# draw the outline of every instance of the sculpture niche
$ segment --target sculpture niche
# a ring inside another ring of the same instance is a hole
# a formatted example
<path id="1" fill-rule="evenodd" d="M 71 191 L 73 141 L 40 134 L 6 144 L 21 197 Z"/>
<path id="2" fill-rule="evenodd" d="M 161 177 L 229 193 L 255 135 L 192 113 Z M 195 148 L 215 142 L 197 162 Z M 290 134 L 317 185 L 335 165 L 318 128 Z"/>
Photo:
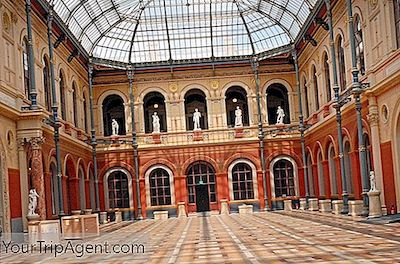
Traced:
<path id="1" fill-rule="evenodd" d="M 201 114 L 196 107 L 194 114 L 193 112 L 193 117 L 194 129 L 192 130 L 196 131 L 201 130 L 200 123 Z"/>

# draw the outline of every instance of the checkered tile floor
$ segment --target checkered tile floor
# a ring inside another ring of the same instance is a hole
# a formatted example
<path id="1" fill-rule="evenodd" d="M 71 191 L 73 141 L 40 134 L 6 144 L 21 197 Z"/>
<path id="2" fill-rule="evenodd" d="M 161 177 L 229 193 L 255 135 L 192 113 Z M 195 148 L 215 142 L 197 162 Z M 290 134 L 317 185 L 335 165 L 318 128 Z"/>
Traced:
<path id="1" fill-rule="evenodd" d="M 339 216 L 310 212 L 296 212 L 291 213 L 277 212 L 266 212 L 247 215 L 213 215 L 206 217 L 195 216 L 186 218 L 162 220 L 158 221 L 148 220 L 133 223 L 129 225 L 123 225 L 119 228 L 105 230 L 100 237 L 85 241 L 73 241 L 74 245 L 78 243 L 95 244 L 107 242 L 111 245 L 136 244 L 144 244 L 145 253 L 116 253 L 108 254 L 104 252 L 95 254 L 86 252 L 82 257 L 78 257 L 72 252 L 63 253 L 56 257 L 52 254 L 27 253 L 9 254 L 1 253 L 0 263 L 126 263 L 257 263 L 400 263 L 400 223 L 378 225 L 363 223 L 346 216 Z"/>

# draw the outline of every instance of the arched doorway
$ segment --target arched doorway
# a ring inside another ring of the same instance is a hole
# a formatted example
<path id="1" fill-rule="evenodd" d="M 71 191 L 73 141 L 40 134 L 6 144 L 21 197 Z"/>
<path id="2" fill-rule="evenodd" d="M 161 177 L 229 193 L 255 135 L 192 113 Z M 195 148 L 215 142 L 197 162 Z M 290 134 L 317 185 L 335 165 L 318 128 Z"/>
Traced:
<path id="1" fill-rule="evenodd" d="M 249 114 L 247 100 L 247 95 L 246 90 L 239 86 L 232 86 L 226 91 L 225 96 L 226 113 L 227 117 L 227 123 L 228 127 L 234 127 L 235 125 L 235 112 L 237 107 L 239 107 L 242 111 L 242 118 L 243 126 L 248 126 L 249 124 Z"/>
<path id="2" fill-rule="evenodd" d="M 335 161 L 335 150 L 333 144 L 334 143 L 331 143 L 328 148 L 328 158 L 329 174 L 331 195 L 335 195 L 334 196 L 338 195 L 338 191 L 337 174 L 336 166 Z"/>
<path id="3" fill-rule="evenodd" d="M 228 181 L 230 192 L 230 199 L 235 201 L 242 200 L 248 200 L 257 199 L 258 197 L 257 177 L 256 168 L 253 163 L 246 159 L 240 159 L 233 162 L 228 168 Z"/>
<path id="4" fill-rule="evenodd" d="M 50 181 L 51 195 L 52 215 L 58 215 L 59 209 L 58 190 L 58 186 L 57 169 L 56 164 L 55 162 L 51 162 L 50 169 Z"/>
<path id="5" fill-rule="evenodd" d="M 82 211 L 86 209 L 86 203 L 85 186 L 85 176 L 83 168 L 80 165 L 79 170 L 79 189 L 80 195 L 79 193 L 80 201 L 80 208 Z"/>
<path id="6" fill-rule="evenodd" d="M 127 208 L 133 208 L 132 180 L 132 176 L 125 170 L 121 168 L 110 169 L 105 175 L 104 178 L 104 187 L 105 203 L 106 209 Z"/>
<path id="7" fill-rule="evenodd" d="M 112 119 L 114 119 L 118 122 L 119 126 L 118 136 L 119 135 L 125 135 L 126 133 L 125 123 L 124 102 L 122 98 L 120 96 L 116 95 L 109 95 L 104 99 L 102 107 L 103 113 L 104 136 L 111 136 L 112 134 L 112 124 L 111 126 Z"/>
<path id="8" fill-rule="evenodd" d="M 293 197 L 299 195 L 298 189 L 297 170 L 297 166 L 295 162 L 291 157 L 285 156 L 280 156 L 271 161 L 270 166 L 270 179 L 271 185 L 272 197 L 278 199 L 286 197 Z"/>
<path id="9" fill-rule="evenodd" d="M 277 111 L 279 105 L 283 110 L 284 110 L 285 114 L 283 121 L 286 125 L 290 123 L 289 100 L 288 99 L 288 92 L 285 86 L 279 83 L 277 83 L 270 85 L 267 89 L 266 94 L 267 98 L 268 120 L 268 124 L 272 125 L 277 123 Z"/>
<path id="10" fill-rule="evenodd" d="M 174 184 L 172 171 L 168 167 L 164 165 L 159 164 L 151 167 L 145 174 L 146 186 L 146 202 L 148 207 L 155 206 L 163 206 L 176 204 L 175 203 Z"/>
<path id="11" fill-rule="evenodd" d="M 145 96 L 143 101 L 145 125 L 145 133 L 152 133 L 153 131 L 153 127 L 152 123 L 153 118 L 152 115 L 156 112 L 160 120 L 160 132 L 166 132 L 167 130 L 167 119 L 166 114 L 165 99 L 163 95 L 161 93 L 157 92 L 150 92 Z"/>
<path id="12" fill-rule="evenodd" d="M 196 211 L 199 212 L 210 211 L 210 203 L 213 203 L 217 201 L 216 183 L 215 172 L 212 166 L 207 163 L 202 161 L 198 161 L 190 165 L 187 171 L 187 186 L 188 192 L 189 204 L 196 204 Z"/>
<path id="13" fill-rule="evenodd" d="M 349 195 L 354 194 L 353 180 L 352 171 L 352 164 L 350 156 L 351 148 L 350 143 L 347 139 L 344 144 L 344 151 L 343 156 L 345 168 L 346 184 L 347 191 Z"/>
<path id="14" fill-rule="evenodd" d="M 206 96 L 202 90 L 198 89 L 190 89 L 185 95 L 185 111 L 186 127 L 188 131 L 193 130 L 194 126 L 193 119 L 193 114 L 197 108 L 200 113 L 201 113 L 200 124 L 201 129 L 208 129 L 207 113 L 207 109 Z"/>
<path id="15" fill-rule="evenodd" d="M 90 168 L 89 173 L 89 183 L 90 201 L 90 205 L 92 210 L 95 210 L 96 208 L 95 190 L 95 187 L 94 176 L 92 168 Z"/>
<path id="16" fill-rule="evenodd" d="M 320 198 L 322 196 L 323 198 L 326 194 L 325 189 L 325 178 L 323 166 L 323 158 L 321 149 L 319 149 L 317 156 L 317 164 L 318 180 L 319 194 Z"/>

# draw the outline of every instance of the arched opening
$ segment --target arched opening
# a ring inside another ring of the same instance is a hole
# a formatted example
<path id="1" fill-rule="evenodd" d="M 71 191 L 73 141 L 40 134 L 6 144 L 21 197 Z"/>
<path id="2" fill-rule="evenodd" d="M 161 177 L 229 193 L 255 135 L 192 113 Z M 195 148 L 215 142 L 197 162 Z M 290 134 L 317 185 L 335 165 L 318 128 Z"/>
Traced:
<path id="1" fill-rule="evenodd" d="M 117 170 L 110 173 L 107 179 L 108 195 L 108 205 L 110 209 L 119 208 L 130 208 L 130 200 L 129 187 L 128 176 L 123 171 Z"/>
<path id="2" fill-rule="evenodd" d="M 312 153 L 308 152 L 306 158 L 306 166 L 307 172 L 308 186 L 309 195 L 310 197 L 314 197 L 315 196 L 314 179 L 312 164 L 312 161 L 311 154 Z"/>
<path id="3" fill-rule="evenodd" d="M 347 193 L 352 194 L 354 193 L 353 183 L 352 170 L 352 164 L 350 156 L 351 148 L 350 143 L 347 139 L 344 144 L 344 151 L 343 156 L 345 168 L 346 180 Z"/>
<path id="4" fill-rule="evenodd" d="M 194 128 L 193 114 L 197 108 L 201 115 L 200 120 L 200 128 L 203 129 L 208 129 L 207 110 L 206 96 L 205 96 L 204 92 L 199 89 L 190 89 L 185 95 L 185 105 L 186 127 L 188 131 L 195 129 Z"/>
<path id="5" fill-rule="evenodd" d="M 373 170 L 373 165 L 371 153 L 372 151 L 372 147 L 370 143 L 369 137 L 367 133 L 363 133 L 363 144 L 365 148 L 366 154 L 366 162 L 365 160 L 367 167 L 367 171 L 369 175 L 369 172 Z M 369 182 L 368 183 L 369 185 Z"/>
<path id="6" fill-rule="evenodd" d="M 337 41 L 337 55 L 338 61 L 339 75 L 340 87 L 343 92 L 346 88 L 346 73 L 345 60 L 345 56 L 343 40 L 341 35 L 339 35 Z"/>
<path id="7" fill-rule="evenodd" d="M 356 51 L 357 67 L 359 71 L 360 74 L 363 75 L 365 74 L 365 66 L 364 49 L 363 34 L 360 16 L 357 14 L 354 19 L 354 29 L 355 39 Z"/>
<path id="8" fill-rule="evenodd" d="M 312 68 L 312 74 L 314 90 L 315 106 L 315 111 L 317 111 L 319 109 L 320 105 L 319 96 L 318 81 L 316 69 L 315 65 L 313 65 Z"/>
<path id="9" fill-rule="evenodd" d="M 307 81 L 305 77 L 304 76 L 303 83 L 303 95 L 304 99 L 303 97 L 304 103 L 303 101 L 304 107 L 304 116 L 305 118 L 309 117 L 309 107 L 308 92 Z"/>
<path id="10" fill-rule="evenodd" d="M 160 128 L 160 132 L 167 132 L 167 121 L 166 112 L 165 99 L 163 95 L 161 93 L 157 92 L 150 92 L 145 96 L 143 101 L 144 103 L 143 108 L 144 106 L 145 128 L 145 132 L 147 133 L 151 133 L 154 131 L 153 128 L 153 114 L 157 114 L 159 118 Z"/>
<path id="11" fill-rule="evenodd" d="M 59 82 L 60 96 L 61 112 L 61 116 L 64 121 L 66 120 L 66 110 L 65 93 L 65 78 L 63 73 L 60 69 L 59 78 Z"/>
<path id="12" fill-rule="evenodd" d="M 65 212 L 70 214 L 72 210 L 78 210 L 79 206 L 77 202 L 79 201 L 80 197 L 79 188 L 78 190 L 74 189 L 74 182 L 77 180 L 76 177 L 75 167 L 73 162 L 69 157 L 66 163 L 66 182 L 65 188 L 63 188 L 64 194 L 66 205 Z M 74 201 L 71 200 L 72 196 L 74 199 Z"/>
<path id="13" fill-rule="evenodd" d="M 78 94 L 77 86 L 75 82 L 74 81 L 72 85 L 72 89 L 73 107 L 74 126 L 77 127 L 78 127 L 78 115 L 77 98 L 77 92 Z"/>
<path id="14" fill-rule="evenodd" d="M 44 64 L 43 71 L 43 80 L 44 94 L 45 106 L 46 110 L 50 112 L 51 111 L 52 103 L 52 93 L 50 85 L 50 71 L 49 62 L 46 56 L 44 56 L 43 59 L 43 66 Z"/>
<path id="15" fill-rule="evenodd" d="M 317 156 L 317 164 L 318 180 L 319 192 L 319 196 L 324 196 L 326 195 L 325 188 L 325 181 L 323 165 L 323 159 L 321 150 L 319 150 Z"/>
<path id="16" fill-rule="evenodd" d="M 22 58 L 23 71 L 24 83 L 24 89 L 26 97 L 26 98 L 30 99 L 29 93 L 30 91 L 30 74 L 29 63 L 29 55 L 28 42 L 26 37 L 24 37 L 22 43 L 22 53 L 23 51 Z"/>
<path id="17" fill-rule="evenodd" d="M 239 162 L 232 167 L 231 174 L 231 180 L 232 188 L 233 200 L 246 200 L 255 198 L 254 189 L 254 178 L 253 171 L 249 164 L 243 162 Z"/>
<path id="18" fill-rule="evenodd" d="M 80 195 L 79 193 L 80 201 L 80 208 L 83 212 L 84 209 L 86 209 L 86 202 L 85 185 L 85 176 L 83 168 L 80 165 L 79 170 L 79 175 L 78 173 L 79 179 L 79 189 Z"/>
<path id="19" fill-rule="evenodd" d="M 277 83 L 276 83 L 269 86 L 266 91 L 267 100 L 268 118 L 268 123 L 271 124 L 276 124 L 277 122 L 277 110 L 279 105 L 284 111 L 285 115 L 283 119 L 283 123 L 288 124 L 290 123 L 290 116 L 289 107 L 288 92 L 285 86 L 281 84 Z"/>
<path id="20" fill-rule="evenodd" d="M 235 127 L 236 112 L 237 106 L 242 112 L 242 125 L 244 126 L 248 126 L 249 124 L 249 115 L 247 101 L 247 95 L 246 90 L 239 86 L 232 86 L 226 91 L 225 96 L 225 100 L 227 120 L 228 127 Z"/>
<path id="21" fill-rule="evenodd" d="M 187 171 L 187 180 L 188 198 L 190 204 L 196 204 L 196 208 L 197 212 L 210 211 L 210 203 L 216 202 L 217 198 L 216 185 L 215 171 L 211 165 L 205 162 L 201 161 L 197 161 L 190 165 Z"/>
<path id="22" fill-rule="evenodd" d="M 85 93 L 83 93 L 83 108 L 84 124 L 84 128 L 86 133 L 90 132 L 89 131 L 88 117 L 87 100 Z"/>
<path id="23" fill-rule="evenodd" d="M 59 210 L 59 205 L 58 207 L 59 202 L 58 201 L 58 187 L 57 189 L 58 184 L 57 173 L 56 165 L 53 161 L 50 165 L 50 177 L 51 199 L 51 205 L 52 215 L 57 215 Z"/>
<path id="24" fill-rule="evenodd" d="M 335 162 L 335 152 L 333 144 L 331 143 L 328 148 L 328 158 L 329 174 L 330 180 L 331 194 L 333 195 L 337 195 L 338 193 L 337 173 Z"/>
<path id="25" fill-rule="evenodd" d="M 285 159 L 279 159 L 273 166 L 274 189 L 276 199 L 277 198 L 281 197 L 296 196 L 295 185 L 294 170 L 293 165 L 289 160 Z"/>
<path id="26" fill-rule="evenodd" d="M 89 183 L 90 201 L 90 205 L 92 210 L 95 210 L 96 208 L 95 188 L 95 184 L 93 171 L 92 168 L 89 171 Z"/>
<path id="27" fill-rule="evenodd" d="M 324 52 L 323 57 L 323 69 L 325 82 L 326 90 L 327 102 L 331 101 L 332 99 L 332 92 L 330 75 L 330 71 L 328 59 L 328 56 L 326 52 Z"/>
<path id="28" fill-rule="evenodd" d="M 119 126 L 118 136 L 119 135 L 126 135 L 125 124 L 124 102 L 123 100 L 120 96 L 116 95 L 109 95 L 104 99 L 102 107 L 103 113 L 103 114 L 104 136 L 111 136 L 112 134 L 112 119 L 114 119 L 118 122 Z"/>
<path id="29" fill-rule="evenodd" d="M 150 173 L 149 177 L 150 201 L 150 205 L 153 206 L 172 205 L 172 194 L 171 189 L 170 174 L 163 168 L 154 168 Z"/>

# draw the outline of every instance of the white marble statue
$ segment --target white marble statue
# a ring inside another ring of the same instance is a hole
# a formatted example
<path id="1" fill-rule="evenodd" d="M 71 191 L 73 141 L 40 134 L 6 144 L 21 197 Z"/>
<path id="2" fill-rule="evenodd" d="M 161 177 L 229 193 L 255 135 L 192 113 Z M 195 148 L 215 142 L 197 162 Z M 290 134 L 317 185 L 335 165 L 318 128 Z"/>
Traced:
<path id="1" fill-rule="evenodd" d="M 152 118 L 153 132 L 151 133 L 160 133 L 160 119 L 158 115 L 157 116 L 157 112 L 154 112 L 152 116 Z"/>
<path id="2" fill-rule="evenodd" d="M 112 124 L 111 122 L 112 128 L 112 136 L 117 136 L 119 133 L 119 126 L 118 122 L 114 119 L 112 119 Z"/>
<path id="3" fill-rule="evenodd" d="M 376 184 L 376 180 L 375 176 L 374 171 L 370 171 L 370 191 L 377 191 Z"/>
<path id="4" fill-rule="evenodd" d="M 37 206 L 38 202 L 37 200 L 39 196 L 36 191 L 35 189 L 31 189 L 29 193 L 29 199 L 28 212 L 28 216 L 37 216 L 36 211 L 35 213 Z"/>
<path id="5" fill-rule="evenodd" d="M 243 126 L 242 117 L 242 111 L 239 106 L 237 106 L 235 112 L 235 127 L 241 127 Z"/>
<path id="6" fill-rule="evenodd" d="M 201 130 L 200 123 L 201 114 L 196 107 L 194 114 L 193 112 L 193 115 L 194 131 L 199 130 Z"/>
<path id="7" fill-rule="evenodd" d="M 285 116 L 284 110 L 280 107 L 282 106 L 278 106 L 277 113 L 277 120 L 276 124 L 283 124 L 283 119 Z"/>

